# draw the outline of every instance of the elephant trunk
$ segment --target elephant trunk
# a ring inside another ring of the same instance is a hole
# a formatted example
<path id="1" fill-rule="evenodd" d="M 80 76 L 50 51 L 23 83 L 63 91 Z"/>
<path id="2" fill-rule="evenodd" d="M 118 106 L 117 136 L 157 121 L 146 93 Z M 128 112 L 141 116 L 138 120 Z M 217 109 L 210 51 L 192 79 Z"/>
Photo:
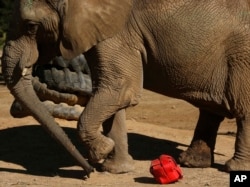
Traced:
<path id="1" fill-rule="evenodd" d="M 34 60 L 36 62 L 38 55 L 38 51 L 32 45 L 27 47 L 27 44 L 22 46 L 18 48 L 16 42 L 11 41 L 7 43 L 4 48 L 3 54 L 2 65 L 2 71 L 7 85 L 9 89 L 15 98 L 21 102 L 24 107 L 28 108 L 31 112 L 33 117 L 48 131 L 50 135 L 54 138 L 78 161 L 80 165 L 84 168 L 88 175 L 93 169 L 88 163 L 82 156 L 72 143 L 61 127 L 57 124 L 52 116 L 42 104 L 36 94 L 33 88 L 32 83 L 32 64 L 27 65 L 27 62 L 22 60 Z M 35 53 L 36 55 L 32 57 Z M 30 51 L 35 50 L 36 51 Z"/>

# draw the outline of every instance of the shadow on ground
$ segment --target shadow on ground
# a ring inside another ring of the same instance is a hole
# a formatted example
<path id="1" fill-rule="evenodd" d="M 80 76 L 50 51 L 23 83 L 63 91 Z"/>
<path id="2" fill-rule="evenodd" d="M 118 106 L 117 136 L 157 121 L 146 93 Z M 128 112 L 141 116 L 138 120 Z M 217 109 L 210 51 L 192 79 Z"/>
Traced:
<path id="1" fill-rule="evenodd" d="M 0 72 L 0 85 L 5 85 L 4 78 L 2 74 Z M 1 65 L 0 67 L 1 69 Z"/>
<path id="2" fill-rule="evenodd" d="M 152 137 L 134 133 L 129 133 L 128 135 L 129 143 L 128 141 L 130 153 L 136 161 L 137 160 L 152 160 L 157 158 L 162 154 L 168 154 L 174 157 L 175 158 L 179 157 L 177 156 L 183 151 L 177 148 L 177 147 L 181 145 L 182 146 L 188 146 L 186 145 L 164 139 L 160 139 Z"/>
<path id="3" fill-rule="evenodd" d="M 53 176 L 58 175 L 71 178 L 72 176 L 67 175 L 74 175 L 74 177 L 83 177 L 82 171 L 68 171 L 62 170 L 59 168 L 73 166 L 77 164 L 72 157 L 45 132 L 40 126 L 36 125 L 31 125 L 29 126 L 25 126 L 5 129 L 0 131 L 0 161 L 3 161 L 16 164 L 21 166 L 27 170 L 20 170 L 4 168 L 0 167 L 0 171 L 27 173 L 27 174 L 47 176 Z M 78 148 L 83 155 L 86 156 L 83 147 L 79 144 L 75 130 L 71 128 L 63 128 L 68 135 L 72 141 Z"/>
<path id="4" fill-rule="evenodd" d="M 16 164 L 21 166 L 26 169 L 20 169 L 2 168 L 0 165 L 0 172 L 3 171 L 18 173 L 24 173 L 42 176 L 53 176 L 58 175 L 67 178 L 83 178 L 83 171 L 79 170 L 64 170 L 59 168 L 74 166 L 77 165 L 73 158 L 44 131 L 41 126 L 35 125 L 31 125 L 29 126 L 16 127 L 0 130 L 0 161 Z M 175 157 L 181 152 L 176 147 L 181 144 L 175 142 L 151 137 L 134 133 L 128 133 L 130 153 L 135 160 L 153 160 L 161 154 L 170 154 Z M 73 128 L 64 128 L 65 131 L 82 154 L 86 157 L 86 152 L 78 140 L 76 130 Z"/>

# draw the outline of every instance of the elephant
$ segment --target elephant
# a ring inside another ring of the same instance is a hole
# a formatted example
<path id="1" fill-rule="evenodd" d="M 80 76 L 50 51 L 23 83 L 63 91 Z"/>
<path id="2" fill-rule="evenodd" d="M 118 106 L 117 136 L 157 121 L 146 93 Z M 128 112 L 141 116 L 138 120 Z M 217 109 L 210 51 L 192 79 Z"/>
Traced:
<path id="1" fill-rule="evenodd" d="M 18 0 L 16 4 L 10 28 L 4 48 L 2 69 L 7 85 L 11 92 L 54 137 L 78 160 L 71 148 L 63 133 L 49 113 L 41 104 L 34 91 L 31 82 L 32 67 L 37 63 L 47 62 L 56 56 L 60 55 L 67 59 L 71 59 L 78 55 L 83 53 L 89 63 L 93 88 L 91 96 L 77 123 L 77 131 L 82 142 L 89 154 L 89 161 L 93 163 L 103 160 L 102 169 L 114 173 L 130 172 L 133 168 L 133 159 L 128 150 L 127 135 L 125 123 L 125 112 L 126 108 L 137 105 L 141 97 L 143 88 L 168 96 L 184 100 L 199 108 L 199 116 L 192 140 L 188 149 L 181 153 L 178 159 L 180 164 L 189 167 L 210 167 L 214 160 L 214 151 L 217 133 L 220 123 L 226 118 L 236 118 L 237 131 L 234 156 L 225 163 L 225 171 L 242 170 L 250 170 L 250 31 L 250 0 L 244 0 L 204 0 L 200 1 L 192 0 L 92 0 Z M 84 165 L 88 171 L 89 166 Z M 102 126 L 103 132 L 99 131 Z"/>

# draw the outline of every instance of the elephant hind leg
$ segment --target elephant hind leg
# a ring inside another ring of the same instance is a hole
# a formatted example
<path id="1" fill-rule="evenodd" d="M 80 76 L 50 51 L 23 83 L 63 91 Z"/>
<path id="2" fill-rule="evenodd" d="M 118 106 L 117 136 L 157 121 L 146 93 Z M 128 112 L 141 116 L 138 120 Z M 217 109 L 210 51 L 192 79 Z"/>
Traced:
<path id="1" fill-rule="evenodd" d="M 231 159 L 226 162 L 225 166 L 225 170 L 229 172 L 229 171 L 246 170 L 250 170 L 250 116 L 245 117 L 240 119 L 237 119 L 237 132 L 235 146 L 235 151 L 234 155 Z"/>
<path id="2" fill-rule="evenodd" d="M 199 120 L 198 121 L 191 144 L 188 149 L 180 154 L 179 159 L 180 164 L 184 166 L 191 167 L 199 167 L 203 168 L 206 167 L 210 167 L 214 160 L 213 152 L 215 147 L 217 133 L 220 123 L 223 121 L 224 117 L 212 113 L 205 110 L 200 110 Z"/>

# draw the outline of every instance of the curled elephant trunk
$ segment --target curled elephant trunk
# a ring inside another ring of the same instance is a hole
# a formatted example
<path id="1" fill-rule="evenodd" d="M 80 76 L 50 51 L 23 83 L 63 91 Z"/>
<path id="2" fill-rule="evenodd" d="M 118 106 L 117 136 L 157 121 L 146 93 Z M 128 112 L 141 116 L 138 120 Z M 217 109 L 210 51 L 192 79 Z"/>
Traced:
<path id="1" fill-rule="evenodd" d="M 15 98 L 22 103 L 23 106 L 27 108 L 31 111 L 33 117 L 47 130 L 50 135 L 54 138 L 78 161 L 80 165 L 84 168 L 88 175 L 93 169 L 88 163 L 82 156 L 72 143 L 61 127 L 57 124 L 52 116 L 42 104 L 36 94 L 33 88 L 32 83 L 32 64 L 27 64 L 27 62 L 36 62 L 38 56 L 38 52 L 36 49 L 36 45 L 27 45 L 27 41 L 25 44 L 25 38 L 24 41 L 14 42 L 9 42 L 5 45 L 3 53 L 2 66 L 2 71 L 7 85 L 9 89 Z M 25 45 L 20 45 L 20 43 L 23 44 Z M 19 47 L 16 46 L 19 44 Z"/>

